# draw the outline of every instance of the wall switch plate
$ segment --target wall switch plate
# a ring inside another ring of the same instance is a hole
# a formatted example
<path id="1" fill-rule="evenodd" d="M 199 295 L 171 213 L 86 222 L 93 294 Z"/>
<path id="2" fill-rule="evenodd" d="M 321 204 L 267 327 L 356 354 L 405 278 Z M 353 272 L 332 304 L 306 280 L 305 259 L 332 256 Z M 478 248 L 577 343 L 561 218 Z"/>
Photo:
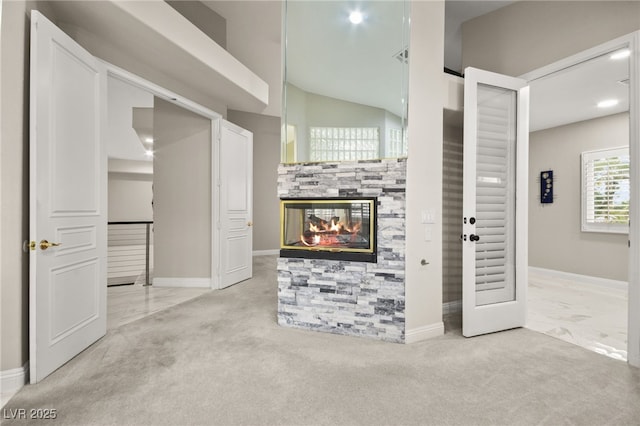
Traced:
<path id="1" fill-rule="evenodd" d="M 432 241 L 432 227 L 430 226 L 425 226 L 425 241 L 429 242 Z"/>
<path id="2" fill-rule="evenodd" d="M 435 210 L 433 209 L 429 209 L 421 211 L 421 223 L 426 224 L 431 224 L 435 223 Z"/>

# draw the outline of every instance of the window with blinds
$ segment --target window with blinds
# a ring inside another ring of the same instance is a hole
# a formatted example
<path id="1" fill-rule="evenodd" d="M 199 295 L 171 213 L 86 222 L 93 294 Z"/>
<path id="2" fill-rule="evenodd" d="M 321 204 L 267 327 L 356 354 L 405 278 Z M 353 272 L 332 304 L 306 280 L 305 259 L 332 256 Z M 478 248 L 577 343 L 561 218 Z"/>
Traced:
<path id="1" fill-rule="evenodd" d="M 627 233 L 629 220 L 630 184 L 629 170 L 630 160 L 628 147 L 620 147 L 611 149 L 583 152 L 582 156 L 582 231 L 591 232 Z"/>
<path id="2" fill-rule="evenodd" d="M 321 127 L 311 127 L 309 140 L 311 161 L 341 161 L 375 159 L 379 157 L 379 128 L 343 128 Z"/>

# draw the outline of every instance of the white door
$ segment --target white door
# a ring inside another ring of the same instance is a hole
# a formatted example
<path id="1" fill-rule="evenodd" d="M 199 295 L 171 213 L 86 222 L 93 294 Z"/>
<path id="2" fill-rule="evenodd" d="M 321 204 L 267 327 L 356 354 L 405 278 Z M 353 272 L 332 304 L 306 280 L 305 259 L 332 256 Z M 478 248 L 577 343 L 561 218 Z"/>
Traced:
<path id="1" fill-rule="evenodd" d="M 220 261 L 220 289 L 252 277 L 252 224 L 253 140 L 252 133 L 221 119 L 220 138 L 220 178 Z"/>
<path id="2" fill-rule="evenodd" d="M 106 333 L 106 227 L 107 219 L 106 188 L 107 166 L 105 146 L 102 142 L 106 107 L 106 74 L 97 60 L 37 11 L 33 11 L 31 17 L 30 164 L 30 382 L 37 383 L 86 348 Z"/>
<path id="3" fill-rule="evenodd" d="M 527 260 L 527 202 L 529 89 L 525 80 L 510 77 L 468 67 L 465 71 L 464 105 L 463 237 L 463 335 L 467 337 L 524 326 L 526 319 Z"/>

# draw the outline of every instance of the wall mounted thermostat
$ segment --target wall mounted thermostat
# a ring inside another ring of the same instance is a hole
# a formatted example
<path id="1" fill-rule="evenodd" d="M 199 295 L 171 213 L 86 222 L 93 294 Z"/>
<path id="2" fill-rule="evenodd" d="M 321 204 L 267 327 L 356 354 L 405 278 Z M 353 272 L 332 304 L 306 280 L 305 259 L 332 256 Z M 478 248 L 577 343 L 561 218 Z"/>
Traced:
<path id="1" fill-rule="evenodd" d="M 554 171 L 550 170 L 540 172 L 540 203 L 546 204 L 553 203 L 553 172 Z"/>

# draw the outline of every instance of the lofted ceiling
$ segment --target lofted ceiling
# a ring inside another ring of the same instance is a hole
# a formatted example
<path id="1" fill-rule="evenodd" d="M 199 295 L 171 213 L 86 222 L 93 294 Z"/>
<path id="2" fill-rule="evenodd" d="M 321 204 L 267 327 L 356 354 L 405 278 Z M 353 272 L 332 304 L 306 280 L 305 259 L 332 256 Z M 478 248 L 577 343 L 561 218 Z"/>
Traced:
<path id="1" fill-rule="evenodd" d="M 181 79 L 204 94 L 222 97 L 228 100 L 230 108 L 278 116 L 281 112 L 280 95 L 282 76 L 281 61 L 282 1 L 236 1 L 206 0 L 202 2 L 228 20 L 227 48 L 240 62 L 256 72 L 268 85 L 270 105 L 265 109 L 264 97 L 249 95 L 244 91 L 220 89 L 225 77 L 208 75 L 205 64 L 191 53 L 185 51 L 173 40 L 124 13 L 122 7 L 111 1 L 51 1 L 58 18 L 109 40 L 115 49 L 139 56 L 141 60 L 175 78 Z M 311 14 L 294 19 L 296 30 L 305 36 L 306 40 L 288 40 L 291 52 L 298 50 L 301 59 L 300 68 L 309 72 L 308 76 L 287 70 L 291 81 L 305 90 L 375 106 L 397 112 L 400 83 L 388 78 L 390 70 L 402 65 L 392 57 L 406 46 L 399 29 L 390 27 L 388 22 L 401 20 L 397 1 L 372 1 L 362 3 L 366 18 L 365 25 L 355 29 L 345 21 L 349 2 L 293 0 L 288 6 L 290 14 L 301 4 L 318 3 L 324 7 Z M 628 87 L 620 83 L 628 72 L 628 60 L 615 62 L 603 57 L 539 80 L 532 84 L 531 129 L 542 129 L 619 112 L 628 109 Z M 445 6 L 445 66 L 459 71 L 461 59 L 461 26 L 464 22 L 514 2 L 510 1 L 467 1 L 447 0 Z M 620 98 L 618 106 L 611 109 L 595 109 L 595 102 L 610 97 Z M 143 5 L 141 10 L 153 9 L 159 0 L 147 2 L 122 2 Z M 357 78 L 363 73 L 349 67 L 354 62 L 365 67 L 367 78 Z M 313 65 L 316 60 L 332 65 L 321 70 Z M 332 22 L 330 27 L 321 22 Z M 380 66 L 381 59 L 387 64 Z"/>

